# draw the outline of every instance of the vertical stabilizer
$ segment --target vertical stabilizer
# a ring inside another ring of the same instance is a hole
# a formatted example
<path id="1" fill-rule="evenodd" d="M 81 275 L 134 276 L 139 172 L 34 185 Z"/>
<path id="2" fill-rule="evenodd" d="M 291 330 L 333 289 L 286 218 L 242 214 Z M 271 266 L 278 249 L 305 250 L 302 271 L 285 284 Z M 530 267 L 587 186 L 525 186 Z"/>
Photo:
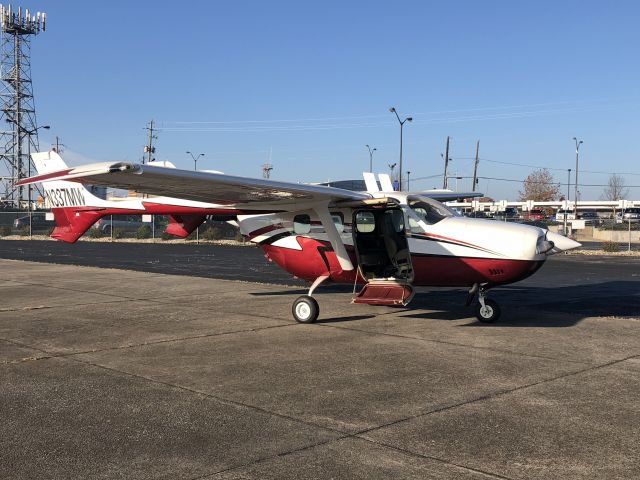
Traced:
<path id="1" fill-rule="evenodd" d="M 50 237 L 70 243 L 74 243 L 98 220 L 104 216 L 113 213 L 114 202 L 101 199 L 92 194 L 85 186 L 77 182 L 65 181 L 48 181 L 42 183 L 45 195 L 45 206 L 52 209 L 56 225 Z M 32 153 L 32 158 L 39 175 L 62 171 L 70 169 L 56 151 Z"/>
<path id="2" fill-rule="evenodd" d="M 94 196 L 83 184 L 67 181 L 51 181 L 42 183 L 45 195 L 45 207 L 50 208 L 81 207 L 95 207 L 106 208 L 112 203 Z M 39 175 L 67 170 L 70 169 L 59 154 L 53 151 L 47 152 L 39 152 L 31 154 L 33 161 Z"/>
<path id="3" fill-rule="evenodd" d="M 379 182 L 380 180 L 381 190 L 384 192 L 393 192 L 394 190 L 390 177 L 388 174 L 378 174 Z"/>
<path id="4" fill-rule="evenodd" d="M 367 192 L 372 193 L 376 193 L 380 191 L 374 174 L 370 172 L 363 172 L 363 175 L 366 186 Z"/>

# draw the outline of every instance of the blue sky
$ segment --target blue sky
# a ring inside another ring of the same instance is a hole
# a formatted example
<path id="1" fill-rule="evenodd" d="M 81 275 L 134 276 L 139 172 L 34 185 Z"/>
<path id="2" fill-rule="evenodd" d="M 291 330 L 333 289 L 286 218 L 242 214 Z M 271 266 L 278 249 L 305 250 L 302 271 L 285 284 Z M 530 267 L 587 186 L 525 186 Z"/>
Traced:
<path id="1" fill-rule="evenodd" d="M 394 105 L 401 115 L 415 118 L 404 130 L 404 168 L 411 171 L 412 188 L 441 187 L 441 174 L 445 137 L 451 136 L 451 174 L 470 177 L 476 139 L 480 145 L 480 190 L 496 198 L 514 198 L 533 166 L 548 166 L 566 191 L 567 168 L 575 169 L 574 135 L 582 139 L 580 184 L 605 185 L 611 172 L 624 172 L 627 185 L 640 185 L 637 138 L 640 125 L 640 75 L 638 57 L 640 5 L 636 2 L 554 1 L 523 2 L 505 1 L 396 2 L 366 1 L 197 1 L 191 2 L 135 1 L 86 2 L 62 0 L 25 3 L 21 6 L 48 12 L 47 31 L 32 41 L 32 72 L 39 124 L 53 127 L 39 135 L 42 148 L 60 137 L 70 163 L 99 160 L 141 160 L 146 139 L 145 125 L 153 118 L 159 126 L 156 157 L 189 169 L 194 165 L 185 150 L 206 154 L 197 166 L 245 176 L 261 176 L 261 165 L 271 159 L 274 179 L 294 181 L 320 181 L 343 178 L 359 178 L 370 162 L 366 144 L 376 147 L 373 170 L 384 171 L 399 158 L 399 126 L 388 108 Z M 604 188 L 582 186 L 582 197 L 598 198 Z M 461 179 L 457 188 L 470 190 L 470 179 Z M 640 199 L 640 188 L 631 188 L 633 198 Z"/>

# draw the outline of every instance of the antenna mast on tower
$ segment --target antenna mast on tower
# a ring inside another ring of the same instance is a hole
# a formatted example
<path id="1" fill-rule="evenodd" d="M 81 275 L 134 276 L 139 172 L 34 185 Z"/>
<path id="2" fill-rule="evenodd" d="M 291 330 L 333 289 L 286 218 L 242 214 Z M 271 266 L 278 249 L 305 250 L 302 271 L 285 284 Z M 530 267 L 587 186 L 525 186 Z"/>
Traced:
<path id="1" fill-rule="evenodd" d="M 37 12 L 34 16 L 29 10 L 18 7 L 17 11 L 10 6 L 0 5 L 0 21 L 2 38 L 0 49 L 0 79 L 2 84 L 0 91 L 0 174 L 4 190 L 0 186 L 0 200 L 10 203 L 19 208 L 25 200 L 30 202 L 32 198 L 25 198 L 23 187 L 15 187 L 18 181 L 35 171 L 29 154 L 39 150 L 38 131 L 32 85 L 30 52 L 31 48 L 31 37 L 45 31 L 46 27 L 46 13 Z"/>

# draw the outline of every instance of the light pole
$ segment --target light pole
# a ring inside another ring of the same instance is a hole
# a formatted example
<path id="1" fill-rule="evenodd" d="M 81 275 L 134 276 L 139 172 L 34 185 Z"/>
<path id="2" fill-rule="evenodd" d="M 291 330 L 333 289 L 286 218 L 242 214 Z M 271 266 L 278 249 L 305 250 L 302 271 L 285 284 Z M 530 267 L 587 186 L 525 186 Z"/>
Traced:
<path id="1" fill-rule="evenodd" d="M 370 157 L 370 165 L 369 172 L 372 173 L 372 160 L 373 152 L 377 150 L 377 148 L 373 148 L 373 149 L 367 144 L 368 145 L 364 145 L 368 148 Z"/>
<path id="2" fill-rule="evenodd" d="M 578 185 L 578 179 L 579 157 L 579 148 L 583 141 L 579 140 L 575 137 L 573 137 L 576 147 L 576 159 L 575 182 L 575 190 L 574 194 L 575 208 L 576 214 L 577 216 L 578 194 L 579 196 Z"/>
<path id="3" fill-rule="evenodd" d="M 194 171 L 197 171 L 197 162 L 200 157 L 206 155 L 203 153 L 197 154 L 197 155 L 189 151 L 186 151 L 187 154 L 191 155 L 192 158 L 194 162 Z M 196 243 L 199 244 L 199 229 L 200 225 L 199 224 L 196 228 Z"/>
<path id="4" fill-rule="evenodd" d="M 200 157 L 205 155 L 206 154 L 202 153 L 196 155 L 189 151 L 186 151 L 187 154 L 190 154 L 194 162 L 194 171 L 197 171 L 197 162 Z"/>
<path id="5" fill-rule="evenodd" d="M 565 236 L 568 236 L 567 227 L 567 219 L 569 207 L 570 193 L 570 177 L 571 169 L 568 169 L 568 174 L 567 195 L 567 199 L 566 206 L 564 214 L 564 228 Z"/>
<path id="6" fill-rule="evenodd" d="M 402 191 L 402 177 L 403 169 L 402 165 L 403 155 L 403 126 L 406 121 L 412 122 L 412 117 L 407 117 L 403 120 L 401 120 L 395 108 L 396 107 L 390 107 L 389 110 L 390 112 L 395 114 L 397 118 L 400 125 L 400 145 L 399 168 L 399 191 Z"/>
<path id="7" fill-rule="evenodd" d="M 407 191 L 410 191 L 410 173 L 412 172 L 408 171 L 407 172 Z"/>

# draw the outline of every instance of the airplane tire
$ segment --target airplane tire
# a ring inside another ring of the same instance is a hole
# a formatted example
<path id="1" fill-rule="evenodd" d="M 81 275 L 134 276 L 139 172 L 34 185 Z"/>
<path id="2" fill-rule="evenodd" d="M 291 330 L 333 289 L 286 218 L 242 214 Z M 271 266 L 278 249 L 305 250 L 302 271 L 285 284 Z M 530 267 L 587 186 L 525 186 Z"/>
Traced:
<path id="1" fill-rule="evenodd" d="M 295 300 L 292 307 L 292 312 L 295 320 L 300 323 L 306 323 L 306 324 L 315 322 L 319 314 L 319 306 L 317 302 L 312 296 L 304 295 Z"/>
<path id="2" fill-rule="evenodd" d="M 485 307 L 482 306 L 482 304 L 478 304 L 476 311 L 476 317 L 480 322 L 485 323 L 494 323 L 499 317 L 501 313 L 499 305 L 494 301 L 490 299 L 485 299 Z"/>

